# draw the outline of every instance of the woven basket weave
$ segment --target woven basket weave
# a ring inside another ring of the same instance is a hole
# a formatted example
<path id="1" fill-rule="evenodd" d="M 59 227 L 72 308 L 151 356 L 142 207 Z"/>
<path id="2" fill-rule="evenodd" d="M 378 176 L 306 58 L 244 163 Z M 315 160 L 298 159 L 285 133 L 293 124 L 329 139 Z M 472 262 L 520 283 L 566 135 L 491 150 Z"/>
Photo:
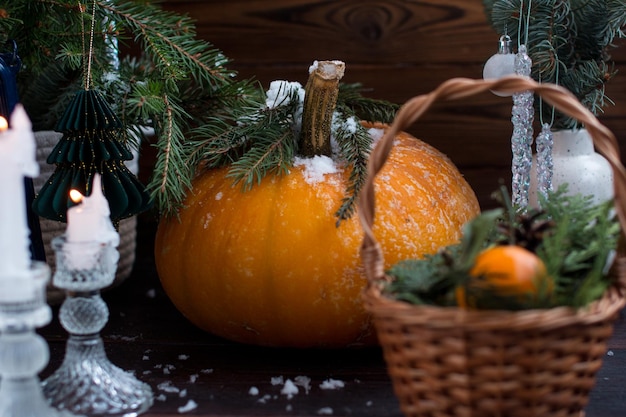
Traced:
<path id="1" fill-rule="evenodd" d="M 134 216 L 120 221 L 118 229 L 120 237 L 120 243 L 118 249 L 120 256 L 113 286 L 120 284 L 130 276 L 136 256 L 137 218 Z M 63 134 L 52 131 L 35 132 L 37 144 L 37 158 L 41 173 L 32 181 L 37 194 L 56 169 L 55 165 L 47 164 L 46 159 Z M 64 233 L 67 225 L 62 222 L 41 218 L 40 224 L 46 260 L 54 273 L 56 260 L 54 251 L 51 246 L 51 240 Z M 58 304 L 65 298 L 65 291 L 55 287 L 50 283 L 47 289 L 47 299 L 50 304 Z M 129 168 L 135 175 L 138 171 L 138 161 L 136 157 L 130 163 Z"/>
<path id="2" fill-rule="evenodd" d="M 399 111 L 393 123 L 372 152 L 368 169 L 368 179 L 360 194 L 359 213 L 365 234 L 361 250 L 361 254 L 369 284 L 364 293 L 364 304 L 372 316 L 396 395 L 405 416 L 438 417 L 540 417 L 581 416 L 606 351 L 606 344 L 613 331 L 613 324 L 625 304 L 626 262 L 620 255 L 613 269 L 616 276 L 615 283 L 601 299 L 580 310 L 564 307 L 541 310 L 511 311 L 470 311 L 454 307 L 418 306 L 390 299 L 381 294 L 383 283 L 392 278 L 385 274 L 383 254 L 372 230 L 375 209 L 374 178 L 386 161 L 397 133 L 405 129 L 416 120 L 436 101 L 462 98 L 490 90 L 513 92 L 532 90 L 564 113 L 584 123 L 593 138 L 596 149 L 605 156 L 613 168 L 616 200 L 615 206 L 622 229 L 626 231 L 626 171 L 621 163 L 616 139 L 612 133 L 604 126 L 566 90 L 554 85 L 539 84 L 529 79 L 513 76 L 496 81 L 450 79 L 431 93 L 410 99 Z"/>

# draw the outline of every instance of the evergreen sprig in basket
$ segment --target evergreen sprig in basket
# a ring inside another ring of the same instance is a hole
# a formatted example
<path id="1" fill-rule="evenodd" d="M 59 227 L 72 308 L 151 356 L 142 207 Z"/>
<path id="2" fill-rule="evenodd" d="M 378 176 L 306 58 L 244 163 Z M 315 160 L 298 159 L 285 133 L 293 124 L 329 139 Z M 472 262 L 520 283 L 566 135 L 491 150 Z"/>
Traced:
<path id="1" fill-rule="evenodd" d="M 364 293 L 364 304 L 372 316 L 395 392 L 403 412 L 406 416 L 451 417 L 489 417 L 581 416 L 606 351 L 606 344 L 613 331 L 613 324 L 626 302 L 626 261 L 619 254 L 613 269 L 615 275 L 613 283 L 601 298 L 582 308 L 562 307 L 513 311 L 501 310 L 470 310 L 461 308 L 411 304 L 393 299 L 382 292 L 385 283 L 392 279 L 384 269 L 383 254 L 372 229 L 375 209 L 374 178 L 384 164 L 391 149 L 395 135 L 413 123 L 436 101 L 463 98 L 490 90 L 513 92 L 531 90 L 564 113 L 584 123 L 594 140 L 595 147 L 612 164 L 615 186 L 615 208 L 622 231 L 626 230 L 626 171 L 621 163 L 616 138 L 567 90 L 551 84 L 539 84 L 529 79 L 512 76 L 495 81 L 456 79 L 449 80 L 430 93 L 410 99 L 398 113 L 394 121 L 372 153 L 368 168 L 368 179 L 361 192 L 359 212 L 365 234 L 361 250 L 361 254 L 369 284 Z"/>

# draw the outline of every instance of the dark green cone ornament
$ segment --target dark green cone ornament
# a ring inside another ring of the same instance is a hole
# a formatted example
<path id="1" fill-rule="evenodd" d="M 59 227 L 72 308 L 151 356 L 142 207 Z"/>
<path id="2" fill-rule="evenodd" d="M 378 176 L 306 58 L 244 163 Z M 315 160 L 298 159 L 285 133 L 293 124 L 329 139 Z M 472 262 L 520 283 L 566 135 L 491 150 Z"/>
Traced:
<path id="1" fill-rule="evenodd" d="M 69 190 L 76 189 L 84 195 L 90 195 L 93 174 L 97 173 L 101 174 L 103 191 L 110 205 L 111 220 L 115 223 L 151 208 L 151 199 L 145 188 L 123 162 L 132 159 L 132 153 L 119 139 L 122 133 L 123 125 L 101 95 L 96 90 L 82 90 L 75 95 L 57 125 L 55 130 L 64 134 L 47 159 L 47 164 L 57 164 L 56 169 L 33 201 L 33 210 L 41 217 L 65 222 L 67 209 L 75 204 L 69 198 Z"/>

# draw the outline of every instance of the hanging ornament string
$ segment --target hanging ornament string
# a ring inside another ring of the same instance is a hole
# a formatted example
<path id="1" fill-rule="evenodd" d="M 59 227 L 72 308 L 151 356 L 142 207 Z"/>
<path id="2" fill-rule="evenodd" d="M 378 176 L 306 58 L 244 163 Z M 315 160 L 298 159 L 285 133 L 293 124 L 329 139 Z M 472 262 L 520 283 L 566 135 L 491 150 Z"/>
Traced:
<path id="1" fill-rule="evenodd" d="M 542 130 L 536 139 L 536 145 L 537 155 L 536 160 L 537 182 L 537 194 L 545 197 L 553 188 L 552 184 L 553 170 L 553 158 L 552 154 L 553 146 L 553 136 L 551 128 L 554 122 L 555 114 L 555 108 L 552 106 L 550 123 L 544 123 L 543 118 L 543 101 L 540 96 L 539 107 L 540 121 L 542 126 Z M 559 72 L 559 62 L 556 58 L 556 67 L 555 82 L 558 86 Z M 537 199 L 537 204 L 540 205 L 540 199 Z"/>
<path id="2" fill-rule="evenodd" d="M 91 82 L 91 69 L 93 54 L 93 45 L 95 28 L 96 4 L 96 0 L 93 1 L 91 20 L 91 25 L 89 33 L 89 41 L 88 50 L 84 59 L 87 63 L 86 72 L 84 69 L 84 86 L 85 90 L 89 90 Z M 85 54 L 85 51 L 82 52 Z"/>
<path id="3" fill-rule="evenodd" d="M 513 94 L 512 122 L 513 130 L 511 141 L 512 155 L 512 204 L 524 211 L 528 204 L 528 199 L 532 161 L 533 124 L 534 118 L 534 94 L 529 91 L 524 91 Z M 526 45 L 528 41 L 528 32 L 532 0 L 528 2 L 525 30 L 524 43 L 521 43 L 522 24 L 523 18 L 523 1 L 520 1 L 520 9 L 518 39 L 518 52 L 515 57 L 514 66 L 516 74 L 525 77 L 531 77 L 532 60 L 527 53 Z"/>

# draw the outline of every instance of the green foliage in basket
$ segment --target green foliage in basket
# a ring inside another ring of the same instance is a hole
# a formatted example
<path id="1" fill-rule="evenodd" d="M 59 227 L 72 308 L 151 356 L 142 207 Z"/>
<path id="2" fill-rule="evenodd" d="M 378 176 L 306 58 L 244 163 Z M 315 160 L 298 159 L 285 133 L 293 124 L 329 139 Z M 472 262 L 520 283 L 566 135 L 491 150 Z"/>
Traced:
<path id="1" fill-rule="evenodd" d="M 543 209 L 529 209 L 524 211 L 511 205 L 505 190 L 501 190 L 498 198 L 504 207 L 484 212 L 466 225 L 462 239 L 458 244 L 444 248 L 437 254 L 420 259 L 405 260 L 392 266 L 386 273 L 393 278 L 385 287 L 383 291 L 386 295 L 409 303 L 448 306 L 457 305 L 456 290 L 471 279 L 470 271 L 478 254 L 485 249 L 497 245 L 516 245 L 532 251 L 542 260 L 554 287 L 538 286 L 535 296 L 521 302 L 519 298 L 496 296 L 491 299 L 481 301 L 481 308 L 509 309 L 513 310 L 559 306 L 581 307 L 600 297 L 612 282 L 609 270 L 617 245 L 620 229 L 612 210 L 612 202 L 594 205 L 590 198 L 579 195 L 569 196 L 565 185 L 540 200 Z"/>

